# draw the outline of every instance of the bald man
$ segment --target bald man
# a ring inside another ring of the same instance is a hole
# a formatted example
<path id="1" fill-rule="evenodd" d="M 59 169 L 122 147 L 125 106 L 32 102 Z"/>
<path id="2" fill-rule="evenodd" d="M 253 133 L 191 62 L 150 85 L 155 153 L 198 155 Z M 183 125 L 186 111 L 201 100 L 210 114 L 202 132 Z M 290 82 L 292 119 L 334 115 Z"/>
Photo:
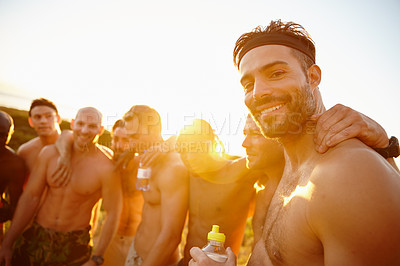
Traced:
<path id="1" fill-rule="evenodd" d="M 97 146 L 97 140 L 103 131 L 101 114 L 96 108 L 89 107 L 80 109 L 71 123 L 74 140 L 71 162 L 72 173 L 71 178 L 67 185 L 61 187 L 54 184 L 51 178 L 52 173 L 56 170 L 59 153 L 54 145 L 49 145 L 43 148 L 38 157 L 26 187 L 19 201 L 13 221 L 9 230 L 5 237 L 0 254 L 0 263 L 5 260 L 6 265 L 16 265 L 100 265 L 103 261 L 103 254 L 116 231 L 121 211 L 121 188 L 120 179 L 113 176 L 114 167 L 110 158 Z M 103 226 L 99 241 L 95 248 L 91 260 L 90 234 L 89 234 L 92 209 L 101 197 L 103 201 L 103 206 L 107 214 L 106 221 Z M 18 237 L 34 217 L 33 222 L 17 241 Z M 47 192 L 41 202 L 42 195 L 47 188 Z M 11 251 L 15 241 L 14 252 Z"/>

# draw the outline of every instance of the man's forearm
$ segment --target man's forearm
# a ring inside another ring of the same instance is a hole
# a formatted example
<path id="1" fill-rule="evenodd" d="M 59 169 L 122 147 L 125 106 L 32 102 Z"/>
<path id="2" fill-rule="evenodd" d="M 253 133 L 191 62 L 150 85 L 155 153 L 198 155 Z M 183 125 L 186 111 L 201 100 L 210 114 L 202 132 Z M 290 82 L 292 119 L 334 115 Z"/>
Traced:
<path id="1" fill-rule="evenodd" d="M 161 232 L 156 241 L 152 247 L 148 255 L 144 260 L 142 266 L 168 265 L 169 260 L 176 250 L 180 242 L 181 238 L 181 234 L 178 234 L 179 236 L 171 234 L 170 232 Z"/>
<path id="2" fill-rule="evenodd" d="M 4 246 L 11 248 L 17 238 L 22 232 L 29 223 L 33 217 L 39 204 L 40 198 L 35 197 L 31 197 L 23 194 L 20 199 L 9 229 L 3 241 L 2 246 Z"/>
<path id="3" fill-rule="evenodd" d="M 107 214 L 106 219 L 102 227 L 99 240 L 97 244 L 94 248 L 93 256 L 94 255 L 98 255 L 103 256 L 108 245 L 111 241 L 115 234 L 117 230 L 119 222 L 119 216 L 117 212 L 113 213 Z"/>
<path id="4" fill-rule="evenodd" d="M 65 158 L 69 158 L 72 152 L 73 139 L 73 135 L 72 131 L 68 130 L 63 130 L 61 134 L 57 140 L 55 144 L 58 151 L 61 157 Z"/>

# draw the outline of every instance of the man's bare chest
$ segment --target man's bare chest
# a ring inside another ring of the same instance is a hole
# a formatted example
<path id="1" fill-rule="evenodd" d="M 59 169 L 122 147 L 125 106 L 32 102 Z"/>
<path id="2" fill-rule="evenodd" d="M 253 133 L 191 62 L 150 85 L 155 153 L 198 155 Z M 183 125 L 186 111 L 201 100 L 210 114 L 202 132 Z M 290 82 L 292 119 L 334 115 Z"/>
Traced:
<path id="1" fill-rule="evenodd" d="M 143 191 L 143 197 L 146 203 L 147 204 L 153 206 L 160 206 L 161 204 L 161 197 L 162 191 L 160 190 L 159 183 L 159 178 L 163 178 L 158 173 L 154 173 L 152 170 L 152 174 L 150 178 L 149 185 L 149 190 L 147 191 Z"/>
<path id="2" fill-rule="evenodd" d="M 315 252 L 319 245 L 315 243 L 315 236 L 309 225 L 308 216 L 309 199 L 312 193 L 312 182 L 288 182 L 283 179 L 283 183 L 279 185 L 272 199 L 267 215 L 264 226 L 263 235 L 263 240 L 267 252 L 271 260 L 277 264 L 291 264 L 297 258 L 306 254 Z"/>
<path id="3" fill-rule="evenodd" d="M 74 194 L 77 196 L 82 196 L 84 197 L 100 192 L 101 188 L 101 179 L 100 181 L 101 174 L 98 169 L 89 165 L 84 162 L 80 162 L 75 164 L 71 166 L 71 174 L 68 181 L 67 185 L 61 187 L 55 182 L 54 175 L 58 168 L 57 161 L 57 157 L 52 159 L 48 162 L 48 166 L 46 176 L 47 183 L 51 189 L 55 189 L 62 190 L 70 194 Z"/>

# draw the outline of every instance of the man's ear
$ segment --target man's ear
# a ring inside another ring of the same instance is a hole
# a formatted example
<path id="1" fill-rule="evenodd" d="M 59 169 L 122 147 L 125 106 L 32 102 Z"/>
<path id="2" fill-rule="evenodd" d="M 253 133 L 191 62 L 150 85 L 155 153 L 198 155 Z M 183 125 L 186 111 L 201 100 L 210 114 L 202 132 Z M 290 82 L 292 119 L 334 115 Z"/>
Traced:
<path id="1" fill-rule="evenodd" d="M 74 124 L 74 119 L 71 119 L 70 125 L 71 129 L 72 130 L 73 130 Z"/>
<path id="2" fill-rule="evenodd" d="M 34 128 L 34 127 L 31 117 L 29 117 L 28 120 L 30 127 Z"/>
<path id="3" fill-rule="evenodd" d="M 321 81 L 321 70 L 318 65 L 314 64 L 309 68 L 307 72 L 309 83 L 311 87 L 313 90 L 318 87 Z"/>
<path id="4" fill-rule="evenodd" d="M 60 115 L 59 114 L 55 115 L 57 116 L 57 123 L 60 124 L 61 124 L 62 121 Z"/>
<path id="5" fill-rule="evenodd" d="M 104 130 L 104 126 L 101 126 L 100 131 L 99 129 L 99 134 L 97 135 L 101 136 L 103 134 Z"/>

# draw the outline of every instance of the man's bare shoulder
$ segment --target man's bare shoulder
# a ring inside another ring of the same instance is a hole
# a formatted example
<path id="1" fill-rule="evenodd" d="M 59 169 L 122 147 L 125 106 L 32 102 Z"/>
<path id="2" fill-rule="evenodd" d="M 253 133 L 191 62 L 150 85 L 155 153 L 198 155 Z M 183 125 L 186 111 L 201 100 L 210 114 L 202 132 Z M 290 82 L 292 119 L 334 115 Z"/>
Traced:
<path id="1" fill-rule="evenodd" d="M 330 258 L 334 257 L 341 258 L 345 261 L 350 258 L 346 252 L 351 249 L 359 265 L 376 259 L 384 261 L 383 258 L 388 258 L 392 252 L 400 247 L 398 240 L 400 236 L 400 230 L 397 226 L 400 220 L 400 175 L 380 155 L 357 140 L 351 140 L 340 144 L 334 149 L 321 157 L 313 171 L 307 184 L 302 184 L 302 188 L 296 189 L 303 198 L 307 199 L 309 224 L 324 243 L 327 251 L 326 256 Z M 373 255 L 365 250 L 375 250 Z M 348 235 L 352 235 L 353 240 L 349 241 Z M 390 243 L 383 246 L 382 243 Z"/>
<path id="2" fill-rule="evenodd" d="M 40 161 L 47 160 L 58 157 L 59 155 L 58 151 L 55 145 L 56 144 L 50 144 L 52 145 L 47 145 L 42 148 L 38 154 L 38 157 Z"/>
<path id="3" fill-rule="evenodd" d="M 225 165 L 220 169 L 218 171 L 211 182 L 216 183 L 222 184 L 239 183 L 249 183 L 253 184 L 260 176 L 261 171 L 251 170 L 247 168 L 246 163 L 246 157 L 238 157 L 234 159 L 227 159 Z"/>
<path id="4" fill-rule="evenodd" d="M 246 165 L 246 159 L 245 157 L 241 157 L 232 161 L 230 167 L 231 169 L 230 173 L 237 176 L 237 182 L 241 182 L 254 184 L 257 180 L 262 178 L 264 175 L 263 171 L 260 170 L 248 169 Z"/>
<path id="5" fill-rule="evenodd" d="M 386 160 L 374 151 L 357 140 L 351 140 L 337 146 L 338 147 L 324 155 L 314 168 L 307 184 L 301 184 L 307 186 L 307 192 L 312 195 L 310 202 L 317 212 L 323 212 L 323 209 L 328 209 L 345 203 L 349 210 L 355 211 L 366 206 L 374 208 L 381 204 L 385 204 L 385 201 L 390 201 L 395 205 L 400 206 L 400 197 L 397 196 L 400 189 L 400 176 Z"/>
<path id="6" fill-rule="evenodd" d="M 114 157 L 113 156 L 113 151 L 109 148 L 106 146 L 99 144 L 97 144 L 97 147 L 101 150 L 110 158 Z"/>
<path id="7" fill-rule="evenodd" d="M 331 185 L 335 183 L 343 184 L 340 182 L 354 182 L 354 183 L 370 181 L 379 183 L 391 180 L 395 176 L 399 176 L 385 159 L 373 150 L 358 140 L 353 139 L 342 142 L 334 148 L 333 148 L 325 154 L 320 156 L 320 160 L 316 164 L 316 166 L 311 176 L 313 182 L 333 182 Z"/>
<path id="8" fill-rule="evenodd" d="M 39 137 L 35 137 L 37 138 L 32 139 L 25 143 L 21 145 L 18 149 L 17 154 L 21 156 L 25 156 L 35 150 L 36 151 L 42 149 L 43 146 L 41 142 Z"/>
<path id="9" fill-rule="evenodd" d="M 167 156 L 166 156 L 158 167 L 157 172 L 162 175 L 162 183 L 181 182 L 186 183 L 188 180 L 189 175 L 187 169 L 182 161 L 180 156 L 179 153 L 175 152 L 169 152 Z"/>
<path id="10" fill-rule="evenodd" d="M 180 155 L 178 152 L 172 151 L 173 152 L 169 152 L 165 157 L 162 162 L 162 164 L 164 168 L 172 167 L 176 168 L 175 167 L 186 169 L 186 168 L 182 160 L 181 159 Z"/>
<path id="11" fill-rule="evenodd" d="M 99 167 L 103 167 L 106 169 L 113 170 L 114 168 L 114 166 L 111 154 L 104 148 L 104 146 L 97 145 L 96 148 L 97 149 L 96 164 L 99 164 Z"/>
<path id="12" fill-rule="evenodd" d="M 234 169 L 240 169 L 238 170 L 246 169 L 246 173 L 247 171 L 248 173 L 247 169 L 248 170 L 246 166 L 246 159 L 245 157 L 242 157 L 238 158 L 229 160 L 229 164 L 228 167 Z"/>

